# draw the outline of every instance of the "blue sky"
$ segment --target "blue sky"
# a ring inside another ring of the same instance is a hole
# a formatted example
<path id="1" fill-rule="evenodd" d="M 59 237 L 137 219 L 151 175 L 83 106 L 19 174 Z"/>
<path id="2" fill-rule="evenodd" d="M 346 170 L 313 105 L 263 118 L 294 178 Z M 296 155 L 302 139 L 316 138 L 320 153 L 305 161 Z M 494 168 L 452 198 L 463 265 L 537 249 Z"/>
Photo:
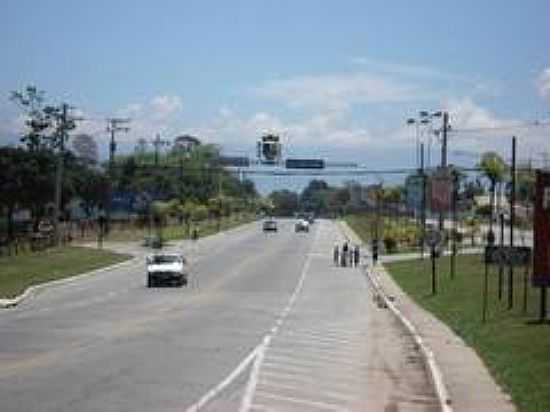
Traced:
<path id="1" fill-rule="evenodd" d="M 105 117 L 122 114 L 132 117 L 132 131 L 121 138 L 121 150 L 130 150 L 137 138 L 152 138 L 158 131 L 168 139 L 180 133 L 194 133 L 205 140 L 221 144 L 227 154 L 253 153 L 255 141 L 266 130 L 282 134 L 289 154 L 320 156 L 335 160 L 355 160 L 376 168 L 414 166 L 415 131 L 403 123 L 422 109 L 447 109 L 456 132 L 450 141 L 451 149 L 475 152 L 491 149 L 504 150 L 512 133 L 520 136 L 524 157 L 537 156 L 548 147 L 549 128 L 514 128 L 526 121 L 548 119 L 550 110 L 550 56 L 548 52 L 550 1 L 394 1 L 390 2 L 358 1 L 96 1 L 92 2 L 5 0 L 0 4 L 0 48 L 2 55 L 0 82 L 0 142 L 11 142 L 20 130 L 20 111 L 8 100 L 9 92 L 33 83 L 46 92 L 53 102 L 69 101 L 90 120 L 81 124 L 81 131 L 92 133 L 106 152 Z M 460 133 L 462 129 L 499 127 L 500 132 Z M 457 163 L 469 160 L 457 157 Z"/>

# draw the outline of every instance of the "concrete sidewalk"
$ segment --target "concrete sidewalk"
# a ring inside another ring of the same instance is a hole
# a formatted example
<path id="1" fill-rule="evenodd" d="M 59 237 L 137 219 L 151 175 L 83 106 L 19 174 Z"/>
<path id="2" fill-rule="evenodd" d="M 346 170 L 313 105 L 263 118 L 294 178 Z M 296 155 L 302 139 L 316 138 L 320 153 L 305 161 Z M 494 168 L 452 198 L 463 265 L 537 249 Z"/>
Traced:
<path id="1" fill-rule="evenodd" d="M 399 310 L 416 328 L 422 338 L 432 351 L 443 376 L 448 391 L 450 396 L 453 409 L 458 412 L 496 411 L 511 412 L 517 410 L 508 397 L 495 382 L 485 366 L 474 350 L 465 344 L 449 327 L 419 306 L 398 286 L 382 265 L 378 265 L 375 269 L 370 272 L 376 279 L 386 294 L 394 298 L 394 303 Z M 347 224 L 343 222 L 342 229 L 353 243 L 362 243 L 360 239 Z"/>

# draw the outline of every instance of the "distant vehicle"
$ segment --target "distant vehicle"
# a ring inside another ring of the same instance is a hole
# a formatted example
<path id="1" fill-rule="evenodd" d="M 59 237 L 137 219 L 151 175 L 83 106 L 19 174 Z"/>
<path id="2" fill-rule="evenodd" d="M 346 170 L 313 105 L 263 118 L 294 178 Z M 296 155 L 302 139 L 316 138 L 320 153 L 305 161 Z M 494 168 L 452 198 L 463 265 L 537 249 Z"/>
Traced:
<path id="1" fill-rule="evenodd" d="M 314 213 L 309 213 L 307 217 L 307 222 L 308 220 L 309 224 L 313 224 L 315 222 Z"/>
<path id="2" fill-rule="evenodd" d="M 147 286 L 152 287 L 164 284 L 169 284 L 179 286 L 187 285 L 188 281 L 189 273 L 186 260 L 181 254 L 156 254 L 147 257 L 146 261 L 147 267 Z"/>
<path id="3" fill-rule="evenodd" d="M 277 226 L 277 222 L 274 220 L 270 219 L 263 222 L 263 230 L 264 232 L 269 231 L 275 231 L 275 233 L 278 229 Z"/>
<path id="4" fill-rule="evenodd" d="M 309 232 L 309 223 L 308 221 L 304 219 L 301 219 L 297 221 L 295 225 L 295 232 Z"/>

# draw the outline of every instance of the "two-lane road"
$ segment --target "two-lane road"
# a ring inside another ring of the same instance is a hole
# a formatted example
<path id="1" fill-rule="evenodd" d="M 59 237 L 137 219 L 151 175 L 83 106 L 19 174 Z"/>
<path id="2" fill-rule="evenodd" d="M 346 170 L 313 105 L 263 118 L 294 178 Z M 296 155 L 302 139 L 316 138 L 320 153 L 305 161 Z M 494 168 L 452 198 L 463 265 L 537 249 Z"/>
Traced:
<path id="1" fill-rule="evenodd" d="M 358 269 L 332 268 L 329 256 L 332 244 L 341 236 L 333 223 L 326 221 L 317 222 L 310 233 L 293 233 L 293 221 L 280 221 L 278 233 L 262 233 L 259 223 L 201 240 L 196 244 L 179 244 L 191 258 L 193 269 L 193 280 L 188 288 L 145 288 L 144 260 L 140 258 L 112 270 L 65 285 L 48 289 L 21 306 L 0 313 L 0 411 L 184 411 L 200 400 L 208 400 L 205 407 L 210 410 L 254 410 L 271 403 L 272 410 L 323 410 L 336 405 L 341 410 L 364 410 L 365 398 L 376 399 L 376 405 L 402 404 L 432 410 L 434 401 L 422 367 L 407 337 L 391 317 L 371 304 L 367 286 Z M 288 373 L 308 365 L 330 374 L 323 387 L 333 382 L 333 398 L 315 399 L 316 385 L 310 382 L 308 394 L 295 394 L 291 389 L 305 386 L 299 373 Z M 353 390 L 341 391 L 341 371 L 350 369 Z M 341 359 L 341 364 L 324 360 L 317 342 L 334 343 L 325 354 L 330 358 Z M 308 332 L 296 340 L 297 331 Z M 349 349 L 341 351 L 346 342 L 350 342 Z"/>

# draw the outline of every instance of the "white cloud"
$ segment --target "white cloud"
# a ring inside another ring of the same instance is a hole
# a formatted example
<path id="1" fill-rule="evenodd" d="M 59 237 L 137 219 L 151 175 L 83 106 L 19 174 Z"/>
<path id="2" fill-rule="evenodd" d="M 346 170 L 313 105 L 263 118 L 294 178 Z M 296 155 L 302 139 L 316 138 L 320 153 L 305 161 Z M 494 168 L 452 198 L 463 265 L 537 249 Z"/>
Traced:
<path id="1" fill-rule="evenodd" d="M 131 118 L 129 125 L 131 131 L 125 135 L 121 134 L 121 141 L 136 141 L 140 138 L 152 139 L 158 133 L 165 137 L 173 137 L 181 127 L 182 120 L 183 104 L 182 100 L 179 96 L 173 95 L 162 95 L 154 97 L 146 102 L 134 102 L 127 105 L 117 112 L 117 116 Z"/>
<path id="2" fill-rule="evenodd" d="M 537 80 L 537 88 L 539 93 L 541 97 L 550 99 L 550 68 L 546 68 L 546 69 L 542 71 Z"/>
<path id="3" fill-rule="evenodd" d="M 500 152 L 506 159 L 510 155 L 512 135 L 518 138 L 519 155 L 522 160 L 532 154 L 550 149 L 547 137 L 548 127 L 544 127 L 544 123 L 540 124 L 519 119 L 500 117 L 488 109 L 481 106 L 470 98 L 461 99 L 450 99 L 442 105 L 450 114 L 451 131 L 449 141 L 450 150 L 464 150 L 479 153 L 490 150 Z"/>
<path id="4" fill-rule="evenodd" d="M 256 95 L 262 97 L 281 101 L 291 107 L 299 109 L 310 108 L 325 108 L 335 110 L 347 110 L 354 104 L 400 102 L 412 100 L 426 95 L 425 89 L 421 89 L 416 85 L 399 81 L 388 77 L 362 72 L 354 73 L 300 76 L 283 79 L 271 80 L 253 90 Z"/>
<path id="5" fill-rule="evenodd" d="M 180 111 L 184 108 L 180 96 L 157 96 L 152 99 L 149 105 L 151 110 L 154 116 L 161 118 L 167 117 Z"/>
<path id="6" fill-rule="evenodd" d="M 366 57 L 354 57 L 349 60 L 354 65 L 359 66 L 370 72 L 384 74 L 390 74 L 416 78 L 427 78 L 432 79 L 461 80 L 465 81 L 470 80 L 467 77 L 451 73 L 447 73 L 435 68 L 427 66 L 407 64 L 383 61 L 376 60 Z"/>

